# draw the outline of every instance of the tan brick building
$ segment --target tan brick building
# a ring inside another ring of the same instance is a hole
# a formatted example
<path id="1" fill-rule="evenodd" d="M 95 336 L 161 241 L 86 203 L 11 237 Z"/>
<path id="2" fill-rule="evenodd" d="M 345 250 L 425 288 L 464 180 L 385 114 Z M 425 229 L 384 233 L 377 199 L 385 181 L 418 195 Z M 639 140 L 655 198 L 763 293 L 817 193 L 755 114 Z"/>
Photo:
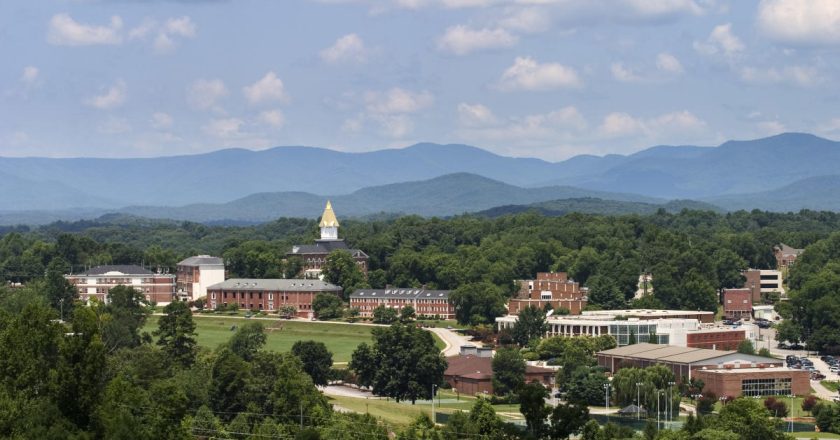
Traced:
<path id="1" fill-rule="evenodd" d="M 80 300 L 87 301 L 94 298 L 104 302 L 108 301 L 108 293 L 111 288 L 121 285 L 131 287 L 140 292 L 148 302 L 163 305 L 169 304 L 175 296 L 176 283 L 175 276 L 158 271 L 154 271 L 135 265 L 105 265 L 94 267 L 80 274 L 65 275 L 66 279 L 78 289 Z"/>
<path id="2" fill-rule="evenodd" d="M 447 290 L 430 290 L 423 288 L 389 288 L 385 289 L 359 289 L 350 294 L 350 307 L 359 307 L 360 317 L 369 318 L 373 316 L 373 310 L 379 306 L 400 310 L 409 305 L 413 307 L 417 316 L 433 317 L 437 316 L 441 319 L 455 319 L 455 310 L 449 299 L 451 291 Z"/>

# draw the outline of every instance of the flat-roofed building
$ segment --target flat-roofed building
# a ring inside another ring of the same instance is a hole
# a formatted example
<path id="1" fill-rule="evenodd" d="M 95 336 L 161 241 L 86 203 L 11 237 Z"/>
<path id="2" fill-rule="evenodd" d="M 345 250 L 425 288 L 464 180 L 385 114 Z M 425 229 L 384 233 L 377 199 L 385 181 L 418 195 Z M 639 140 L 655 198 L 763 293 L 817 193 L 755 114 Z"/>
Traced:
<path id="1" fill-rule="evenodd" d="M 108 302 L 108 292 L 114 287 L 121 285 L 131 287 L 140 292 L 148 302 L 163 305 L 169 304 L 174 298 L 176 285 L 175 276 L 158 271 L 154 272 L 138 265 L 104 265 L 91 268 L 80 274 L 65 275 L 66 279 L 78 289 L 80 300 L 87 301 L 94 298 L 104 302 Z"/>
<path id="2" fill-rule="evenodd" d="M 296 316 L 306 318 L 313 318 L 312 302 L 318 294 L 325 293 L 341 297 L 343 288 L 317 279 L 231 279 L 207 287 L 209 307 L 214 309 L 226 305 L 235 304 L 241 309 L 272 312 L 279 310 L 284 306 L 293 306 L 296 310 Z"/>
<path id="3" fill-rule="evenodd" d="M 508 313 L 514 315 L 528 307 L 535 307 L 543 309 L 549 304 L 553 310 L 564 309 L 575 315 L 581 313 L 582 309 L 586 307 L 588 301 L 585 287 L 581 288 L 578 283 L 568 279 L 566 272 L 542 272 L 537 274 L 536 280 L 516 280 L 519 286 L 519 290 L 514 298 L 510 299 L 508 303 Z"/>
<path id="4" fill-rule="evenodd" d="M 176 267 L 176 286 L 178 295 L 190 300 L 194 300 L 202 297 L 206 297 L 208 286 L 225 281 L 225 266 L 223 258 L 206 255 L 199 255 L 187 258 L 178 263 Z"/>
<path id="5" fill-rule="evenodd" d="M 731 319 L 738 320 L 744 318 L 750 318 L 752 315 L 752 289 L 740 288 L 738 289 L 724 289 L 723 294 L 723 304 L 724 314 L 727 319 Z"/>
<path id="6" fill-rule="evenodd" d="M 739 353 L 735 351 L 726 351 L 641 343 L 598 352 L 596 356 L 598 365 L 613 373 L 622 368 L 633 367 L 644 368 L 656 365 L 662 365 L 672 370 L 678 381 L 686 381 L 695 378 L 703 379 L 705 386 L 703 392 L 711 391 L 720 396 L 737 397 L 743 395 L 786 395 L 791 393 L 801 395 L 810 393 L 809 375 L 806 371 L 784 368 L 783 360 Z"/>
<path id="7" fill-rule="evenodd" d="M 423 288 L 388 288 L 386 289 L 358 289 L 350 295 L 350 307 L 359 307 L 360 317 L 368 318 L 373 316 L 373 310 L 379 306 L 400 310 L 409 305 L 413 307 L 417 316 L 430 317 L 438 317 L 442 319 L 455 319 L 455 310 L 450 301 L 451 290 L 430 290 Z"/>
<path id="8" fill-rule="evenodd" d="M 783 284 L 783 276 L 781 271 L 777 270 L 768 270 L 750 269 L 743 272 L 745 279 L 744 288 L 750 289 L 752 293 L 752 302 L 755 304 L 762 304 L 762 294 L 774 292 L 784 295 L 785 291 Z"/>
<path id="9" fill-rule="evenodd" d="M 587 313 L 578 316 L 566 315 L 557 316 L 551 315 L 545 319 L 548 326 L 547 336 L 591 336 L 610 335 L 614 337 L 618 346 L 627 345 L 634 341 L 702 348 L 734 349 L 747 336 L 744 329 L 702 323 L 696 319 L 683 317 L 673 318 L 655 318 L 645 313 L 641 315 L 652 319 L 628 318 L 623 313 L 629 311 L 608 311 L 614 313 Z M 513 329 L 518 319 L 517 315 L 495 318 L 500 329 Z M 683 316 L 681 311 L 658 310 L 655 316 Z"/>
<path id="10" fill-rule="evenodd" d="M 671 319 L 695 319 L 702 323 L 710 323 L 714 322 L 714 312 L 704 311 L 671 310 L 653 309 L 613 309 L 609 310 L 586 311 L 582 312 L 582 316 L 602 316 L 615 317 L 620 316 L 626 318 L 637 318 L 641 320 L 662 319 L 670 318 Z"/>

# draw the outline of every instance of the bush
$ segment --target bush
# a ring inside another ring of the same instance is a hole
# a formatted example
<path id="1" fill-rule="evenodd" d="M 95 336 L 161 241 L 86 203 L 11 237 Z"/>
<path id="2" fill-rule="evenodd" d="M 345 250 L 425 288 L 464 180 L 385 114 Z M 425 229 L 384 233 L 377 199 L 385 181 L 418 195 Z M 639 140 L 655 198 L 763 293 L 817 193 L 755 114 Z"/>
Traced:
<path id="1" fill-rule="evenodd" d="M 802 410 L 804 411 L 811 412 L 817 404 L 818 403 L 818 399 L 814 396 L 807 396 L 807 397 L 803 399 L 801 406 Z"/>
<path id="2" fill-rule="evenodd" d="M 779 417 L 787 417 L 789 409 L 787 405 L 784 401 L 777 399 L 773 397 L 769 397 L 764 400 L 764 405 L 770 412 L 772 416 Z"/>

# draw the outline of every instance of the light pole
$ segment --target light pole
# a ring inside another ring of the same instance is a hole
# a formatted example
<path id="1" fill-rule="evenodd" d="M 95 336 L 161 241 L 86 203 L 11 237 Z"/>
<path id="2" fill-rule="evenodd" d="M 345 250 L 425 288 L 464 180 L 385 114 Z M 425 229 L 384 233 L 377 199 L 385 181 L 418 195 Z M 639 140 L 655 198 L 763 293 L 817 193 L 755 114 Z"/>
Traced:
<path id="1" fill-rule="evenodd" d="M 637 391 L 637 420 L 641 419 L 640 418 L 641 403 L 640 398 L 640 388 L 643 384 L 642 382 L 638 382 L 636 383 Z"/>
<path id="2" fill-rule="evenodd" d="M 607 421 L 609 418 L 609 392 L 611 385 L 610 383 L 606 383 L 602 385 L 605 391 L 605 401 L 606 413 Z"/>
<path id="3" fill-rule="evenodd" d="M 675 383 L 674 381 L 669 381 L 671 382 L 668 382 L 669 389 L 668 390 L 669 399 L 668 404 L 668 421 L 673 421 L 673 401 L 672 390 Z M 678 408 L 678 414 L 679 412 L 679 406 Z"/>
<path id="4" fill-rule="evenodd" d="M 789 426 L 789 432 L 793 432 L 793 420 L 792 416 L 793 410 L 793 402 L 794 394 L 791 393 L 789 396 L 790 400 L 790 407 L 789 405 L 790 410 L 788 428 Z"/>
<path id="5" fill-rule="evenodd" d="M 60 298 L 59 303 L 60 301 L 60 315 L 61 319 L 60 319 L 63 324 L 63 308 L 64 298 Z"/>
<path id="6" fill-rule="evenodd" d="M 664 395 L 664 390 L 657 390 L 657 394 L 656 392 L 657 398 L 657 430 L 661 430 L 660 418 L 661 420 L 660 403 L 660 399 L 662 395 L 663 393 Z"/>
<path id="7" fill-rule="evenodd" d="M 432 417 L 433 425 L 436 425 L 436 415 L 435 411 L 434 400 L 436 384 L 432 384 L 432 392 L 430 398 L 431 399 Z"/>

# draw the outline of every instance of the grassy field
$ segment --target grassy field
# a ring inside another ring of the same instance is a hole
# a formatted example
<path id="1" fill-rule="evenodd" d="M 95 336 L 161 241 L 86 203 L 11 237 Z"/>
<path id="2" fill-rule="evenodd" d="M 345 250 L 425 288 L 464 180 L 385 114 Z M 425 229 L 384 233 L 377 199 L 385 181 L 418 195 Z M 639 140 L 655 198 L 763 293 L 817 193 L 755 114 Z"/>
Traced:
<path id="1" fill-rule="evenodd" d="M 266 349 L 281 352 L 289 351 L 294 343 L 299 340 L 312 340 L 323 342 L 332 353 L 334 362 L 340 363 L 349 361 L 352 352 L 361 342 L 371 342 L 371 326 L 351 325 L 331 323 L 292 321 L 279 319 L 275 320 L 259 320 L 267 327 L 267 338 Z M 244 324 L 248 320 L 226 317 L 195 315 L 194 319 L 197 325 L 196 332 L 199 345 L 213 349 L 228 340 L 233 333 L 230 327 Z M 151 316 L 148 321 L 144 330 L 150 332 L 157 328 L 158 316 Z"/>
<path id="2" fill-rule="evenodd" d="M 835 392 L 837 392 L 840 387 L 840 381 L 834 381 L 824 380 L 820 382 L 824 387 L 830 391 Z"/>

